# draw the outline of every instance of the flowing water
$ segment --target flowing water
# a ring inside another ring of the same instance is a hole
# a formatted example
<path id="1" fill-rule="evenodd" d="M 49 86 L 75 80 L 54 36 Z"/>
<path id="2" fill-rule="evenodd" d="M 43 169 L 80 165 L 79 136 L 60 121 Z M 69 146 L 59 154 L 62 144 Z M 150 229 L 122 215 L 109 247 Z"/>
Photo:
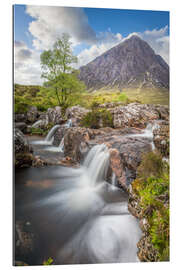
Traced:
<path id="1" fill-rule="evenodd" d="M 128 211 L 127 206 L 128 196 L 124 191 L 109 184 L 105 181 L 109 160 L 109 152 L 104 144 L 94 146 L 88 154 L 83 163 L 79 168 L 71 168 L 56 166 L 52 167 L 22 169 L 16 172 L 15 213 L 15 217 L 16 221 L 22 220 L 31 227 L 38 239 L 36 251 L 25 259 L 28 264 L 42 264 L 43 260 L 53 256 L 54 264 L 71 264 L 94 263 L 127 262 L 137 262 L 137 243 L 142 235 L 137 220 Z"/>
<path id="2" fill-rule="evenodd" d="M 43 123 L 43 120 L 39 120 L 35 122 L 32 126 L 34 128 L 40 127 L 38 126 Z"/>

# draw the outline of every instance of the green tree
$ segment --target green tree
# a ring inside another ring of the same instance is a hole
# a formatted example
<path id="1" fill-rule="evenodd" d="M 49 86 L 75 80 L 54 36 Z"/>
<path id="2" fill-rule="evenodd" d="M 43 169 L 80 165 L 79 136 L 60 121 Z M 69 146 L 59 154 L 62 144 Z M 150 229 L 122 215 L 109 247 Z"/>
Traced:
<path id="1" fill-rule="evenodd" d="M 72 54 L 71 47 L 70 37 L 68 34 L 64 33 L 61 38 L 56 41 L 54 45 L 52 50 L 48 50 L 43 52 L 40 57 L 41 61 L 42 77 L 46 79 L 45 86 L 54 89 L 60 106 L 68 106 L 72 99 L 72 95 L 83 90 L 84 88 L 84 84 L 78 80 L 78 73 L 72 68 L 72 64 L 77 62 L 77 57 Z"/>

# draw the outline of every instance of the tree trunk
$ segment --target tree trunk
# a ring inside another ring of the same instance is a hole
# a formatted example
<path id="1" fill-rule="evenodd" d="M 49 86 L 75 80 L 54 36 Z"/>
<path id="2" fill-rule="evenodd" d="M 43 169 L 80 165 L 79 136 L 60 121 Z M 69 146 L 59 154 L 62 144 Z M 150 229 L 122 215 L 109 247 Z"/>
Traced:
<path id="1" fill-rule="evenodd" d="M 58 93 L 58 89 L 56 87 L 56 93 L 59 105 L 60 107 L 61 105 L 61 104 Z"/>

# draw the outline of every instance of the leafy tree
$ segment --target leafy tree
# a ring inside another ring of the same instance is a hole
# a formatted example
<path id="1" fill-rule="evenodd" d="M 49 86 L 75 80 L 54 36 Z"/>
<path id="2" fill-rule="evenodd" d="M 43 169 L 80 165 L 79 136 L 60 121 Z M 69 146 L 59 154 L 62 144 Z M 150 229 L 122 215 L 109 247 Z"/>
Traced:
<path id="1" fill-rule="evenodd" d="M 60 106 L 68 106 L 71 101 L 73 94 L 80 91 L 84 90 L 84 84 L 78 80 L 78 73 L 72 68 L 72 64 L 77 62 L 77 57 L 72 54 L 71 47 L 70 36 L 64 33 L 61 38 L 56 41 L 54 45 L 52 50 L 44 51 L 41 55 L 40 60 L 41 58 L 42 78 L 46 78 L 45 86 L 54 89 Z"/>

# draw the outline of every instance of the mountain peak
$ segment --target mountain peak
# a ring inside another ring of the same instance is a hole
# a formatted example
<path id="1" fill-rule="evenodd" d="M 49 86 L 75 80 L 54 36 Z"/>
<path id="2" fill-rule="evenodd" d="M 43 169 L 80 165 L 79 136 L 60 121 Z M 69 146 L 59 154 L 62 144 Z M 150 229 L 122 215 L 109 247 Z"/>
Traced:
<path id="1" fill-rule="evenodd" d="M 169 67 L 166 63 L 161 56 L 155 54 L 154 50 L 150 46 L 149 44 L 138 36 L 134 34 L 117 45 L 104 53 L 85 66 L 80 68 L 80 79 L 84 81 L 88 88 L 98 89 L 106 86 L 113 87 L 115 86 L 120 88 L 127 87 L 161 87 L 169 88 Z"/>

